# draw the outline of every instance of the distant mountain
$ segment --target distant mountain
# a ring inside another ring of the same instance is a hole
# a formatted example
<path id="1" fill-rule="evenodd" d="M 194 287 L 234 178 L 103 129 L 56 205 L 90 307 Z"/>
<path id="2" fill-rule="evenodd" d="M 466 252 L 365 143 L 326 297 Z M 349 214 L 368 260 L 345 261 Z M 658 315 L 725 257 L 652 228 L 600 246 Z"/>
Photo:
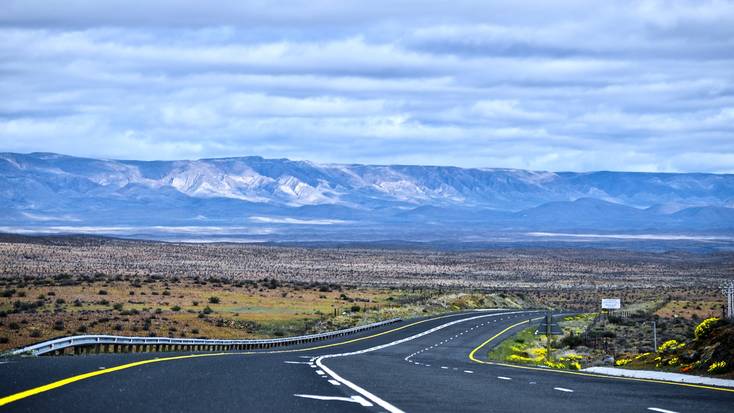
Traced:
<path id="1" fill-rule="evenodd" d="M 280 234 L 287 238 L 316 233 L 315 227 L 347 231 L 355 238 L 378 233 L 390 239 L 410 238 L 416 234 L 459 234 L 464 237 L 489 231 L 536 231 L 721 232 L 734 232 L 734 175 L 606 172 L 581 173 L 426 166 L 330 164 L 252 157 L 171 161 L 137 161 L 86 159 L 49 153 L 16 154 L 0 152 L 0 224 L 8 229 L 45 227 L 69 232 L 82 227 L 156 226 L 203 227 L 253 229 L 258 235 Z"/>

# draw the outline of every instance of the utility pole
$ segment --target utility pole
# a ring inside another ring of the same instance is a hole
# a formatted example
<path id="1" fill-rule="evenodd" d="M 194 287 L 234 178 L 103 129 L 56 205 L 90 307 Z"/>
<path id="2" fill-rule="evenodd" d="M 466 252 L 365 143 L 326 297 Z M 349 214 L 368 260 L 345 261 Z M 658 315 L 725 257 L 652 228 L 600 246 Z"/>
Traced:
<path id="1" fill-rule="evenodd" d="M 653 337 L 654 351 L 656 354 L 658 350 L 657 342 L 656 325 L 656 321 L 653 320 L 652 323 Z"/>
<path id="2" fill-rule="evenodd" d="M 730 280 L 722 285 L 722 292 L 726 295 L 727 299 L 727 308 L 726 317 L 730 319 L 734 318 L 734 280 Z"/>
<path id="3" fill-rule="evenodd" d="M 550 312 L 549 311 L 546 315 L 546 329 L 547 347 L 547 351 L 546 356 L 547 360 L 551 360 L 551 342 L 552 332 L 551 327 L 552 321 L 552 317 Z"/>

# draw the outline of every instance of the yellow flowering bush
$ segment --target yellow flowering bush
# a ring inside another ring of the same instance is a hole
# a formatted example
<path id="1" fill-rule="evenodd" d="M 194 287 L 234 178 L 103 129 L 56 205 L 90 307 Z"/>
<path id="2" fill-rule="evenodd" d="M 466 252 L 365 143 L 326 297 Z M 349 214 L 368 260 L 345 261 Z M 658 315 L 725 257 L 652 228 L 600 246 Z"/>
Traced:
<path id="1" fill-rule="evenodd" d="M 564 363 L 560 362 L 555 362 L 548 360 L 547 359 L 544 363 L 546 366 L 557 369 L 565 369 L 566 367 L 566 365 Z"/>
<path id="2" fill-rule="evenodd" d="M 663 344 L 658 347 L 658 351 L 661 353 L 668 353 L 685 346 L 685 343 L 680 343 L 677 341 L 673 339 L 672 339 L 663 343 Z"/>
<path id="3" fill-rule="evenodd" d="M 532 363 L 536 360 L 528 357 L 515 354 L 513 354 L 507 357 L 507 361 L 521 363 Z"/>
<path id="4" fill-rule="evenodd" d="M 699 339 L 708 335 L 713 328 L 720 322 L 719 318 L 712 317 L 704 320 L 699 324 L 695 327 L 694 333 L 695 339 Z"/>
<path id="5" fill-rule="evenodd" d="M 714 374 L 721 373 L 725 372 L 726 370 L 727 365 L 726 361 L 719 361 L 721 362 L 716 362 L 711 364 L 708 369 L 708 373 Z"/>
<path id="6" fill-rule="evenodd" d="M 536 349 L 531 349 L 530 352 L 533 356 L 538 357 L 545 357 L 547 353 L 547 350 L 544 348 L 534 348 Z"/>

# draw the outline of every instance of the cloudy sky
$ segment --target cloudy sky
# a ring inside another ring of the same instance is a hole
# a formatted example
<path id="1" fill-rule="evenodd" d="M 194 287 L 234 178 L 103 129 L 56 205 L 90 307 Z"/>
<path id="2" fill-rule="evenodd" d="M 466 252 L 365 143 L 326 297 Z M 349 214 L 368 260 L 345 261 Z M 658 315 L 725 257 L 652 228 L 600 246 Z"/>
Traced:
<path id="1" fill-rule="evenodd" d="M 0 151 L 50 151 L 82 156 L 134 159 L 174 159 L 250 155 L 344 163 L 401 163 L 584 171 L 593 170 L 734 172 L 734 1 L 603 1 L 521 2 L 394 0 L 245 1 L 2 0 L 0 22 Z"/>

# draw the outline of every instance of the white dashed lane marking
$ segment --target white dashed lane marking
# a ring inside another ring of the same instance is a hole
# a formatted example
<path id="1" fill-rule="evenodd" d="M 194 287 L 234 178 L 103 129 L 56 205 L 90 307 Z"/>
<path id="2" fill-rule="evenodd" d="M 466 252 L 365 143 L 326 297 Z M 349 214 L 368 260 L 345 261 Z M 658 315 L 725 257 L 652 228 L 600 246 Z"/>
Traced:
<path id="1" fill-rule="evenodd" d="M 649 407 L 647 410 L 653 411 L 661 413 L 678 413 L 678 412 L 655 407 Z"/>
<path id="2" fill-rule="evenodd" d="M 498 379 L 505 380 L 512 380 L 511 378 L 503 376 L 497 376 Z"/>
<path id="3" fill-rule="evenodd" d="M 349 397 L 323 396 L 319 395 L 299 394 L 294 394 L 294 396 L 303 398 L 307 398 L 319 400 L 330 401 L 340 401 L 356 403 L 366 407 L 370 407 L 374 405 L 361 396 L 356 395 Z"/>
<path id="4" fill-rule="evenodd" d="M 554 387 L 554 390 L 571 393 L 575 391 L 574 390 L 560 387 Z"/>

